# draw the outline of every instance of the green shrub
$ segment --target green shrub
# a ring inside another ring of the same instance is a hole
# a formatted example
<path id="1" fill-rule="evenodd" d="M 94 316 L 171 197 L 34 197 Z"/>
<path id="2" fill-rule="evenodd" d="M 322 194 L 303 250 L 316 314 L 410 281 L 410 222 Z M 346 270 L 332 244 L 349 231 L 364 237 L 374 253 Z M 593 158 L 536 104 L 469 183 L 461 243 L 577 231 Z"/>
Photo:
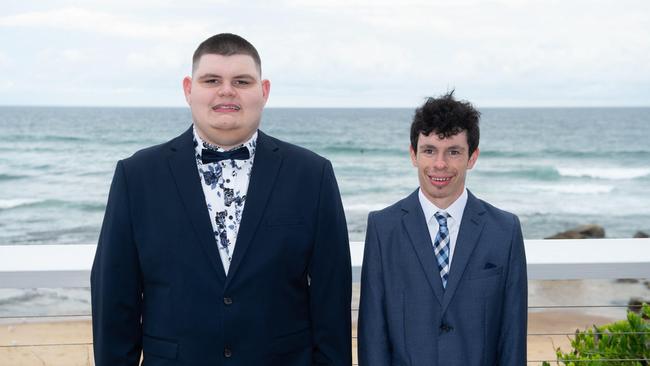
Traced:
<path id="1" fill-rule="evenodd" d="M 650 366 L 650 322 L 646 319 L 650 319 L 650 306 L 643 304 L 640 315 L 629 311 L 625 320 L 601 326 L 595 326 L 591 329 L 583 331 L 576 331 L 575 337 L 571 341 L 572 351 L 568 353 L 563 353 L 559 347 L 556 351 L 557 365 L 574 366 Z M 638 361 L 605 361 L 608 360 L 626 360 L 640 360 Z M 550 366 L 549 362 L 544 362 L 542 366 Z"/>

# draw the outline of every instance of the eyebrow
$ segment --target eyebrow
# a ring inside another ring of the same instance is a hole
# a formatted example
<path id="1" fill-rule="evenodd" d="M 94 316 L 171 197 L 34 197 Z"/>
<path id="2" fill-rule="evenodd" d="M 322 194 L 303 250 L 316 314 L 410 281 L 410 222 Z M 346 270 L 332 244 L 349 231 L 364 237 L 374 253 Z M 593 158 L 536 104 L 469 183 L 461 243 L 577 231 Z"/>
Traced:
<path id="1" fill-rule="evenodd" d="M 434 149 L 438 150 L 439 149 L 437 146 L 430 144 L 423 144 L 425 145 L 420 145 L 419 149 Z M 460 150 L 464 150 L 465 148 L 459 145 L 454 145 L 447 147 L 447 150 L 454 149 Z"/>
<path id="2" fill-rule="evenodd" d="M 212 73 L 208 73 L 200 76 L 199 75 L 199 79 L 216 78 L 223 78 L 221 75 Z M 249 74 L 240 74 L 242 75 L 237 75 L 232 78 L 236 79 L 255 79 L 254 76 L 253 76 Z"/>

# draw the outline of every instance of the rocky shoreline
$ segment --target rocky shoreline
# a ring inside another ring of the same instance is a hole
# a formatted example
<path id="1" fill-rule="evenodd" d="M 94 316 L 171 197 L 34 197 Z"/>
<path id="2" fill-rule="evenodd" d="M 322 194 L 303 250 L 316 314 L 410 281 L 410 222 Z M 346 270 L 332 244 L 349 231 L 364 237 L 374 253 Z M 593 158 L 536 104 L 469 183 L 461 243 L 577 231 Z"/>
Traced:
<path id="1" fill-rule="evenodd" d="M 560 232 L 548 237 L 545 237 L 545 239 L 584 239 L 601 238 L 605 238 L 605 230 L 603 226 L 596 224 L 587 224 L 562 232 Z M 649 234 L 643 231 L 638 231 L 634 234 L 633 238 L 649 238 L 650 236 Z"/>

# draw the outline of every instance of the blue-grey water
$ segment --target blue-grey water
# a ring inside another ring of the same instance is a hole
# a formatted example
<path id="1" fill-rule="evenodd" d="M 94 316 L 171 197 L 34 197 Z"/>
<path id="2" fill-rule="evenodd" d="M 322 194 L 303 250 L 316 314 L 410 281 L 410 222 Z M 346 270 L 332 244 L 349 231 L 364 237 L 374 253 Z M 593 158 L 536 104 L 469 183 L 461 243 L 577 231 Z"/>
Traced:
<path id="1" fill-rule="evenodd" d="M 586 223 L 604 225 L 607 237 L 631 237 L 637 231 L 650 231 L 650 108 L 482 109 L 480 155 L 477 166 L 469 173 L 468 187 L 477 195 L 520 216 L 525 238 L 540 238 Z M 97 240 L 110 183 L 116 162 L 142 148 L 163 142 L 183 132 L 190 124 L 189 110 L 182 108 L 90 108 L 0 107 L 0 245 L 18 244 L 93 243 Z M 367 211 L 383 208 L 410 193 L 417 185 L 416 173 L 408 156 L 411 109 L 267 109 L 264 114 L 262 130 L 279 138 L 311 149 L 331 160 L 341 189 L 351 240 L 364 240 Z M 89 313 L 89 289 L 10 289 L 0 291 L 0 316 Z M 530 305 L 580 303 L 626 303 L 630 296 L 647 296 L 650 292 L 643 284 L 620 285 L 607 281 L 578 281 L 577 285 L 547 287 L 533 281 L 529 294 Z M 601 298 L 604 293 L 615 294 L 612 299 Z"/>
<path id="2" fill-rule="evenodd" d="M 482 109 L 480 155 L 477 166 L 470 172 L 467 185 L 476 195 L 520 216 L 525 238 L 542 238 L 585 223 L 604 225 L 607 237 L 632 237 L 637 230 L 650 231 L 650 108 L 610 108 L 530 109 Z M 190 124 L 189 110 L 181 108 L 90 108 L 0 107 L 0 244 L 94 243 L 97 239 L 115 162 L 142 148 L 166 141 L 184 131 Z M 279 138 L 311 149 L 331 160 L 341 188 L 351 240 L 364 240 L 367 212 L 385 207 L 411 192 L 417 185 L 416 173 L 410 162 L 408 154 L 411 109 L 266 109 L 261 129 Z"/>

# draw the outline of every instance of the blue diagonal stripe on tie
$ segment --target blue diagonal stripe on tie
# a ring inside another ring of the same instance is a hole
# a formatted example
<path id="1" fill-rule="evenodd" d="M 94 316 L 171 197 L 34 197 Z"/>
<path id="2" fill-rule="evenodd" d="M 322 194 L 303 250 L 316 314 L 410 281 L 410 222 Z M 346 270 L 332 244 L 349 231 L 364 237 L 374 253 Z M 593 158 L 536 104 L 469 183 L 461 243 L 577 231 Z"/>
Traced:
<path id="1" fill-rule="evenodd" d="M 436 212 L 434 215 L 439 225 L 439 229 L 434 241 L 434 253 L 437 260 L 439 272 L 442 280 L 443 288 L 446 288 L 449 270 L 449 255 L 450 249 L 449 242 L 450 244 L 449 232 L 447 224 L 447 218 L 450 216 L 445 212 Z"/>

